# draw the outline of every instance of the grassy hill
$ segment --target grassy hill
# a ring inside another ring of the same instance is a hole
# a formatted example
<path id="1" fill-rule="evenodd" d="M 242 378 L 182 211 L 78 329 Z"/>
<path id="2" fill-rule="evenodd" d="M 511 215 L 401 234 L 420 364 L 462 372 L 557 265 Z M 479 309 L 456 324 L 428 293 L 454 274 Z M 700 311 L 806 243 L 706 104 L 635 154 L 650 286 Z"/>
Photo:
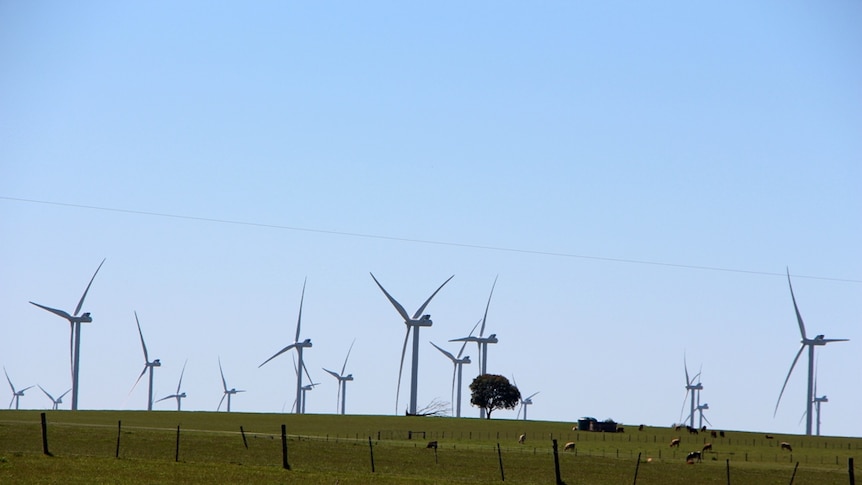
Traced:
<path id="1" fill-rule="evenodd" d="M 43 454 L 40 411 L 0 411 L 0 483 L 212 483 L 232 482 L 350 484 L 372 483 L 424 484 L 447 483 L 501 483 L 536 484 L 555 483 L 555 469 L 552 439 L 558 440 L 561 479 L 568 484 L 631 484 L 637 471 L 637 484 L 788 484 L 836 484 L 849 484 L 848 459 L 860 453 L 862 438 L 778 436 L 768 440 L 763 434 L 727 431 L 724 438 L 668 428 L 626 426 L 623 433 L 596 433 L 572 430 L 573 423 L 428 417 L 252 414 L 236 413 L 141 411 L 50 411 L 46 413 L 49 456 Z M 705 455 L 702 463 L 686 464 L 686 453 L 700 449 L 710 441 L 714 451 Z M 282 468 L 281 424 L 286 427 L 289 470 Z M 792 444 L 792 453 L 779 448 L 781 440 Z M 566 442 L 575 442 L 575 451 L 562 451 Z M 679 436 L 681 447 L 669 448 L 669 442 Z M 438 441 L 438 449 L 426 448 L 428 441 Z M 518 444 L 519 435 L 526 434 L 525 444 Z"/>

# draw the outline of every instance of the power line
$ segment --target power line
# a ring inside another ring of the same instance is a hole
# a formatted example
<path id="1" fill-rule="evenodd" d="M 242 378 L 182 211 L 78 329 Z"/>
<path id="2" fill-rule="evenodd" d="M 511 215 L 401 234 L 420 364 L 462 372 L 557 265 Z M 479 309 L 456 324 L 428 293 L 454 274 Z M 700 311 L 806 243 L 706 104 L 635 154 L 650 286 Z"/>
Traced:
<path id="1" fill-rule="evenodd" d="M 109 212 L 186 220 L 253 227 L 352 237 L 431 245 L 457 247 L 482 250 L 578 259 L 629 264 L 634 264 L 743 274 L 785 277 L 786 273 L 781 273 L 733 268 L 632 259 L 607 257 L 505 247 L 411 238 L 299 227 L 234 220 L 126 209 L 60 202 L 0 196 L 2 200 Z M 794 274 L 793 277 L 839 282 L 862 283 L 862 280 L 819 276 Z"/>

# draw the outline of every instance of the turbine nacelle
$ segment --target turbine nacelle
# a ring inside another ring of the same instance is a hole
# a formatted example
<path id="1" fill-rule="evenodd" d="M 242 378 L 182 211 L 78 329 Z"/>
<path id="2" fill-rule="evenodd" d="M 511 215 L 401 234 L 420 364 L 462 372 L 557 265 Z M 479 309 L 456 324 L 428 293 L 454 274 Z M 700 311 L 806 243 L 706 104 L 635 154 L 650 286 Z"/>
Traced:
<path id="1" fill-rule="evenodd" d="M 298 347 L 309 347 L 309 348 L 313 346 L 311 340 L 311 339 L 306 338 L 303 342 L 299 342 L 295 344 L 297 348 Z"/>
<path id="2" fill-rule="evenodd" d="M 76 323 L 92 323 L 91 313 L 90 312 L 86 312 L 81 315 L 82 316 L 76 317 L 72 317 L 72 321 Z"/>
<path id="3" fill-rule="evenodd" d="M 432 326 L 433 322 L 430 314 L 424 314 L 421 318 L 417 319 L 413 319 L 405 320 L 405 325 L 409 326 L 428 327 Z"/>
<path id="4" fill-rule="evenodd" d="M 152 367 L 160 367 L 161 365 L 160 359 L 156 359 L 148 365 L 150 365 Z"/>

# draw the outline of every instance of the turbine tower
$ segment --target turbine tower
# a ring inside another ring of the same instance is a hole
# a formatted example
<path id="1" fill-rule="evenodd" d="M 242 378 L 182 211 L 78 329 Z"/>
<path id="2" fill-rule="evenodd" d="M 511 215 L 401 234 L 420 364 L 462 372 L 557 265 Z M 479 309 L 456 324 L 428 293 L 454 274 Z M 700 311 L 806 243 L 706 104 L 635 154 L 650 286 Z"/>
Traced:
<path id="1" fill-rule="evenodd" d="M 221 377 L 223 384 L 224 392 L 217 409 L 218 412 L 226 396 L 227 400 L 227 412 L 231 412 L 231 396 L 241 392 L 245 392 L 245 390 L 238 390 L 234 388 L 228 389 L 226 383 L 222 368 L 219 356 L 219 366 Z"/>
<path id="2" fill-rule="evenodd" d="M 68 390 L 55 399 L 53 396 L 40 386 L 38 386 L 48 398 L 52 401 L 53 405 L 52 406 L 52 410 L 58 410 L 58 406 L 62 403 L 62 398 L 72 390 L 70 389 Z"/>
<path id="3" fill-rule="evenodd" d="M 13 394 L 12 400 L 10 401 L 9 408 L 11 410 L 13 402 L 17 411 L 19 408 L 19 401 L 20 397 L 24 395 L 25 391 L 33 387 L 32 385 L 22 389 L 16 390 L 11 380 L 8 375 L 8 373 L 4 366 L 4 372 L 6 375 L 7 380 L 12 390 Z"/>
<path id="4" fill-rule="evenodd" d="M 142 333 L 138 317 L 136 312 L 134 312 L 145 359 L 145 365 L 141 373 L 132 388 L 132 391 L 147 371 L 149 371 L 149 378 L 148 399 L 147 410 L 151 412 L 153 403 L 153 372 L 155 367 L 160 367 L 161 365 L 160 359 L 149 360 L 148 353 Z"/>
<path id="5" fill-rule="evenodd" d="M 457 357 L 451 353 L 443 349 L 432 342 L 430 342 L 433 346 L 449 359 L 453 364 L 452 393 L 453 405 L 455 417 L 461 417 L 462 385 L 462 365 L 471 363 L 470 356 L 461 357 L 468 342 L 463 343 Z M 457 375 L 457 396 L 455 398 L 456 380 Z"/>
<path id="6" fill-rule="evenodd" d="M 480 372 L 480 376 L 487 374 L 487 348 L 488 344 L 494 344 L 498 343 L 498 339 L 496 338 L 496 334 L 492 334 L 487 337 L 483 336 L 489 308 L 492 295 L 497 281 L 497 276 L 495 278 L 486 306 L 484 315 L 481 321 L 480 333 L 478 337 L 472 335 L 472 331 L 468 337 L 449 340 L 452 342 L 458 341 L 465 342 L 476 342 L 478 347 Z M 485 409 L 480 407 L 480 418 L 485 418 Z"/>
<path id="7" fill-rule="evenodd" d="M 814 389 L 814 369 L 815 357 L 814 355 L 816 346 L 825 346 L 827 343 L 848 341 L 850 339 L 826 339 L 823 334 L 817 335 L 814 339 L 809 339 L 806 334 L 805 326 L 797 305 L 791 282 L 788 267 L 787 272 L 788 284 L 790 288 L 791 295 L 798 324 L 802 338 L 802 345 L 795 357 L 792 363 L 779 395 L 774 412 L 775 417 L 782 396 L 793 370 L 803 351 L 808 347 L 808 378 L 806 396 L 806 435 L 812 435 L 812 410 L 815 396 Z"/>
<path id="8" fill-rule="evenodd" d="M 305 279 L 303 285 L 295 336 L 295 341 L 282 349 L 273 355 L 268 359 L 258 366 L 261 367 L 279 355 L 292 349 L 296 349 L 297 353 L 297 359 L 299 364 L 296 368 L 296 413 L 301 414 L 304 408 L 303 403 L 303 399 L 302 372 L 304 368 L 303 353 L 303 348 L 312 348 L 312 343 L 310 339 L 306 339 L 301 342 L 299 340 L 301 323 L 302 309 L 307 278 Z"/>
<path id="9" fill-rule="evenodd" d="M 391 296 L 376 279 L 372 272 L 371 276 L 375 282 L 404 320 L 406 327 L 406 332 L 402 350 L 397 389 L 396 392 L 396 415 L 398 412 L 398 403 L 404 359 L 406 352 L 408 339 L 412 328 L 413 330 L 411 379 L 410 400 L 408 414 L 413 415 L 417 414 L 418 368 L 419 338 L 419 331 L 421 327 L 431 327 L 433 322 L 430 315 L 421 315 L 431 300 L 440 290 L 447 283 L 455 276 L 451 276 L 439 286 L 424 303 L 417 309 L 412 318 L 408 315 L 404 307 Z"/>
<path id="10" fill-rule="evenodd" d="M 80 315 L 78 315 L 83 305 L 84 300 L 91 285 L 95 277 L 105 260 L 103 259 L 94 274 L 81 297 L 75 310 L 71 315 L 65 311 L 49 307 L 30 301 L 31 304 L 55 314 L 68 320 L 70 324 L 71 333 L 70 338 L 70 350 L 72 385 L 72 410 L 78 410 L 79 371 L 80 355 L 80 337 L 81 323 L 92 323 L 91 312 L 86 312 Z"/>
<path id="11" fill-rule="evenodd" d="M 686 401 L 689 400 L 689 392 L 691 392 L 690 405 L 690 413 L 686 420 L 689 420 L 689 427 L 694 429 L 695 398 L 700 399 L 695 394 L 702 390 L 703 387 L 699 380 L 701 372 L 690 378 L 687 369 L 687 363 L 684 355 L 684 366 L 686 382 L 685 389 L 686 387 L 686 394 L 683 403 L 683 409 L 684 409 Z M 695 380 L 699 381 L 695 385 Z M 681 409 L 681 416 L 683 411 Z"/>
<path id="12" fill-rule="evenodd" d="M 345 375 L 346 365 L 355 340 L 355 338 L 350 346 L 342 368 L 340 374 L 325 368 L 322 369 L 337 379 L 338 383 L 337 402 L 336 411 L 339 412 L 339 401 L 340 403 L 340 414 L 344 416 L 346 405 L 346 381 L 354 381 L 353 374 Z"/>
<path id="13" fill-rule="evenodd" d="M 175 398 L 177 401 L 177 411 L 181 411 L 181 399 L 186 398 L 186 393 L 180 391 L 185 368 L 186 369 L 187 359 L 182 369 L 177 388 L 176 393 L 166 396 L 156 401 L 156 402 L 160 402 L 167 399 L 171 398 Z"/>
<path id="14" fill-rule="evenodd" d="M 814 400 L 814 404 L 817 418 L 816 419 L 816 432 L 817 436 L 820 436 L 821 420 L 821 404 L 829 401 L 826 395 L 819 397 L 815 396 Z"/>

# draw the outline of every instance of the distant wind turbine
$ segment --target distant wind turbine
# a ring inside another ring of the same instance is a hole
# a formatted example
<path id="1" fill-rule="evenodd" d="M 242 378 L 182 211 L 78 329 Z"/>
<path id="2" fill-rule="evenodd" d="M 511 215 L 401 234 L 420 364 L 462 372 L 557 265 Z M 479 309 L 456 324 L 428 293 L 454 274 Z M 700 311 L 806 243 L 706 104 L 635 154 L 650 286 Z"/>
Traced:
<path id="1" fill-rule="evenodd" d="M 72 384 L 72 410 L 78 410 L 80 347 L 80 337 L 81 323 L 92 323 L 91 312 L 86 312 L 78 316 L 78 314 L 81 310 L 85 298 L 95 277 L 105 260 L 103 259 L 87 286 L 73 314 L 70 314 L 62 310 L 49 307 L 30 301 L 31 304 L 55 314 L 68 320 L 70 324 L 71 331 L 70 340 L 70 349 Z"/>
<path id="2" fill-rule="evenodd" d="M 224 392 L 217 409 L 218 412 L 226 396 L 227 400 L 227 412 L 231 412 L 231 396 L 241 392 L 245 392 L 245 390 L 238 390 L 234 388 L 228 389 L 226 383 L 222 368 L 219 356 L 219 366 L 221 377 L 223 384 Z"/>
<path id="3" fill-rule="evenodd" d="M 462 345 L 459 352 L 456 356 L 438 346 L 432 342 L 430 342 L 433 346 L 447 357 L 453 364 L 452 393 L 452 398 L 454 402 L 453 409 L 455 417 L 461 417 L 462 385 L 462 365 L 471 363 L 470 356 L 461 357 L 465 349 L 467 342 L 465 341 Z M 457 375 L 457 397 L 455 396 L 456 382 Z M 479 322 L 471 331 L 470 334 L 471 336 Z"/>
<path id="4" fill-rule="evenodd" d="M 53 404 L 52 406 L 52 410 L 58 410 L 58 406 L 62 403 L 62 398 L 71 391 L 71 388 L 65 392 L 55 399 L 53 396 L 40 386 L 38 386 L 47 397 L 51 400 Z"/>
<path id="5" fill-rule="evenodd" d="M 467 337 L 449 340 L 452 342 L 458 341 L 465 342 L 476 342 L 478 347 L 479 357 L 480 375 L 487 375 L 487 356 L 488 344 L 494 344 L 499 343 L 495 333 L 485 337 L 483 337 L 490 303 L 497 280 L 496 276 L 487 302 L 485 311 L 481 323 L 480 332 L 478 337 L 472 335 L 472 333 Z M 480 407 L 480 418 L 485 418 L 485 408 Z"/>
<path id="6" fill-rule="evenodd" d="M 33 387 L 32 385 L 17 391 L 8 374 L 4 366 L 4 372 L 6 375 L 7 380 L 12 390 L 13 394 L 12 400 L 10 401 L 9 408 L 10 410 L 12 407 L 13 402 L 17 411 L 19 408 L 19 401 L 20 397 L 24 395 L 25 391 Z"/>
<path id="7" fill-rule="evenodd" d="M 419 331 L 421 327 L 430 327 L 433 323 L 430 315 L 422 315 L 426 307 L 434 296 L 439 292 L 441 288 L 455 276 L 451 276 L 439 286 L 424 303 L 417 310 L 411 318 L 402 305 L 391 296 L 383 287 L 371 272 L 372 278 L 390 302 L 395 308 L 404 320 L 406 327 L 406 332 L 401 357 L 401 361 L 399 369 L 398 383 L 396 391 L 396 413 L 398 413 L 398 404 L 403 366 L 407 345 L 411 330 L 413 330 L 411 379 L 410 400 L 408 414 L 415 415 L 417 411 L 418 379 L 418 367 L 419 363 L 418 359 L 419 349 Z"/>
<path id="8" fill-rule="evenodd" d="M 185 368 L 186 368 L 187 360 L 186 360 L 182 369 L 177 388 L 176 393 L 166 396 L 156 401 L 156 402 L 160 402 L 174 397 L 177 401 L 177 411 L 181 411 L 181 399 L 186 398 L 186 393 L 180 391 Z"/>
<path id="9" fill-rule="evenodd" d="M 160 359 L 149 360 L 147 348 L 143 337 L 138 317 L 136 312 L 134 312 L 145 359 L 145 364 L 141 373 L 132 388 L 132 391 L 147 371 L 149 371 L 149 378 L 148 397 L 147 410 L 151 412 L 153 403 L 153 372 L 155 367 L 160 367 L 161 365 Z"/>
<path id="10" fill-rule="evenodd" d="M 703 387 L 699 380 L 701 372 L 690 378 L 687 369 L 687 363 L 684 354 L 684 366 L 686 382 L 685 389 L 686 387 L 686 394 L 683 403 L 683 410 L 686 402 L 689 400 L 689 392 L 691 392 L 690 403 L 690 413 L 686 420 L 690 420 L 689 427 L 694 428 L 695 399 L 699 399 L 696 394 L 703 389 Z M 699 381 L 695 385 L 695 380 Z"/>
<path id="11" fill-rule="evenodd" d="M 299 364 L 296 368 L 296 413 L 301 415 L 303 408 L 302 371 L 304 367 L 303 354 L 303 348 L 312 348 L 312 343 L 310 339 L 299 342 L 300 333 L 302 310 L 307 277 L 303 285 L 298 317 L 297 322 L 295 338 L 294 342 L 280 350 L 258 366 L 259 368 L 278 356 L 292 349 L 296 349 L 297 357 Z"/>
<path id="12" fill-rule="evenodd" d="M 339 401 L 340 403 L 340 414 L 344 416 L 346 405 L 346 381 L 354 381 L 353 374 L 345 375 L 346 366 L 350 353 L 355 342 L 355 338 L 350 346 L 346 356 L 340 373 L 324 368 L 325 371 L 337 379 L 338 383 L 337 402 L 336 411 L 339 412 Z"/>
<path id="13" fill-rule="evenodd" d="M 848 341 L 850 339 L 825 339 L 823 334 L 818 335 L 813 339 L 809 339 L 806 335 L 805 327 L 795 299 L 791 282 L 788 267 L 787 272 L 788 284 L 790 288 L 791 295 L 798 324 L 802 338 L 802 345 L 795 357 L 792 363 L 779 395 L 774 412 L 775 417 L 782 396 L 793 370 L 803 351 L 808 347 L 808 378 L 806 396 L 806 435 L 812 435 L 812 408 L 814 403 L 815 393 L 813 388 L 815 379 L 814 372 L 815 357 L 814 355 L 816 346 L 825 346 L 827 343 Z"/>
<path id="14" fill-rule="evenodd" d="M 523 420 L 527 421 L 527 406 L 533 405 L 532 398 L 541 392 L 536 392 L 525 398 L 520 399 L 520 404 L 519 410 L 516 416 L 516 421 L 520 416 L 523 410 Z M 517 388 L 517 384 L 513 374 L 513 385 Z"/>

